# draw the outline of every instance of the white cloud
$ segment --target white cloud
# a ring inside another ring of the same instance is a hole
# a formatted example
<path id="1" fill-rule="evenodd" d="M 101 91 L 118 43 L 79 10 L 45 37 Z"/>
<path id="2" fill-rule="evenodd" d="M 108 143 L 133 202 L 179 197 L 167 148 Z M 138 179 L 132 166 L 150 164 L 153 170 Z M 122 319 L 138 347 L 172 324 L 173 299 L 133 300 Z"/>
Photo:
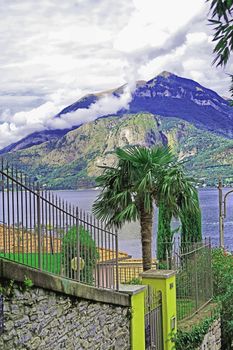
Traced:
<path id="1" fill-rule="evenodd" d="M 47 102 L 40 106 L 29 111 L 16 113 L 12 116 L 10 116 L 8 111 L 4 116 L 7 121 L 0 124 L 0 133 L 1 137 L 0 142 L 0 148 L 2 148 L 8 144 L 15 142 L 33 132 L 48 129 L 62 129 L 69 128 L 80 125 L 82 123 L 86 123 L 104 115 L 113 114 L 123 108 L 128 108 L 128 105 L 131 100 L 131 94 L 130 87 L 126 86 L 123 93 L 118 97 L 110 95 L 104 94 L 97 102 L 92 104 L 89 108 L 84 109 L 80 109 L 74 112 L 64 114 L 59 117 L 61 118 L 54 117 L 58 112 L 66 106 L 63 105 L 59 105 L 59 110 L 57 102 L 61 99 L 59 94 L 54 96 L 55 98 L 54 102 Z"/>
<path id="2" fill-rule="evenodd" d="M 164 70 L 171 71 L 179 75 L 197 80 L 203 85 L 225 95 L 228 94 L 229 79 L 222 69 L 217 69 L 211 65 L 213 47 L 211 33 L 211 29 L 207 24 L 208 5 L 202 0 L 178 0 L 174 1 L 136 0 L 71 0 L 67 1 L 47 0 L 36 1 L 26 0 L 0 0 L 0 73 L 1 77 L 0 94 L 0 141 L 0 148 L 13 142 L 32 131 L 41 130 L 48 126 L 61 128 L 65 125 L 71 125 L 78 120 L 82 121 L 94 118 L 102 113 L 114 113 L 121 105 L 126 105 L 130 96 L 126 91 L 125 100 L 112 100 L 106 97 L 90 109 L 78 112 L 62 118 L 59 122 L 53 118 L 63 107 L 76 101 L 85 94 L 116 87 L 128 82 L 131 89 L 135 88 L 135 81 L 139 79 L 147 80 Z"/>

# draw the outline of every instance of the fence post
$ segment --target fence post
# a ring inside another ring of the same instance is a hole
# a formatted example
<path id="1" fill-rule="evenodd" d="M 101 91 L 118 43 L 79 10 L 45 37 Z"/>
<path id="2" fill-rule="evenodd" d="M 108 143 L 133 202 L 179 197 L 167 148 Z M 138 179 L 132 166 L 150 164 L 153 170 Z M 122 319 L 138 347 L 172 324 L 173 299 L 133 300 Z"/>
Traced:
<path id="1" fill-rule="evenodd" d="M 176 272 L 169 270 L 149 270 L 144 272 L 139 275 L 142 277 L 142 284 L 152 286 L 156 291 L 161 291 L 162 297 L 162 316 L 163 342 L 163 350 L 170 350 L 174 349 L 174 344 L 172 340 L 173 336 L 176 334 L 177 328 L 176 303 L 176 280 L 175 276 Z"/>
<path id="2" fill-rule="evenodd" d="M 38 233 L 38 263 L 38 267 L 41 271 L 41 225 L 40 220 L 41 222 L 40 213 L 40 192 L 39 183 L 37 186 L 37 217 Z"/>
<path id="3" fill-rule="evenodd" d="M 131 303 L 131 345 L 130 350 L 145 350 L 145 295 L 146 287 L 141 285 L 125 285 L 121 284 L 120 287 L 120 292 L 126 293 L 130 295 Z"/>
<path id="4" fill-rule="evenodd" d="M 116 228 L 115 233 L 115 241 L 116 257 L 116 290 L 119 290 L 119 276 L 118 261 L 118 232 Z"/>
<path id="5" fill-rule="evenodd" d="M 77 263 L 77 272 L 76 277 L 77 281 L 80 281 L 80 240 L 79 223 L 79 210 L 77 206 L 76 208 L 76 224 L 75 222 L 76 228 L 76 247 Z"/>
<path id="6" fill-rule="evenodd" d="M 197 261 L 196 250 L 195 248 L 194 255 L 194 261 L 195 277 L 195 306 L 197 311 L 198 309 L 198 298 L 199 300 L 198 295 L 198 280 L 197 265 Z"/>

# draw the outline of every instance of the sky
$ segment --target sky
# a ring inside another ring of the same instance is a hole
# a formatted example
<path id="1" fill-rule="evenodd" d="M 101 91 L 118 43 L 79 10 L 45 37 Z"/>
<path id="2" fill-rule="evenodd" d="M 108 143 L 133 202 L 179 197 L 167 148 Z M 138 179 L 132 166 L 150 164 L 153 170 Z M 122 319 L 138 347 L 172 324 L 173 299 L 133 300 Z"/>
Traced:
<path id="1" fill-rule="evenodd" d="M 233 64 L 231 60 L 225 69 L 212 66 L 213 56 L 212 30 L 207 20 L 209 10 L 205 0 L 181 0 L 171 1 L 149 0 L 39 0 L 0 0 L 0 45 L 1 49 L 0 62 L 0 149 L 22 138 L 34 131 L 38 131 L 48 128 L 62 128 L 72 125 L 77 125 L 77 121 L 90 120 L 99 116 L 104 111 L 114 111 L 128 104 L 137 80 L 148 80 L 165 70 L 186 78 L 192 79 L 224 96 L 229 96 L 229 88 L 230 80 L 227 74 L 233 71 Z M 129 83 L 124 95 L 120 100 L 105 97 L 88 111 L 82 111 L 59 121 L 53 117 L 63 108 L 89 93 L 102 91 L 117 87 Z"/>

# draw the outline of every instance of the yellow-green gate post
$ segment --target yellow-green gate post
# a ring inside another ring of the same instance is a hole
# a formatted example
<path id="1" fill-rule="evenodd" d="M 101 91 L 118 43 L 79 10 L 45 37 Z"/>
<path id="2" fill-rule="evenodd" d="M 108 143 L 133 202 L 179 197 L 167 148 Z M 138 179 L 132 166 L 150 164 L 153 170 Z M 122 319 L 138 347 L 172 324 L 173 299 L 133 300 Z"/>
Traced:
<path id="1" fill-rule="evenodd" d="M 138 285 L 120 285 L 120 291 L 126 293 L 130 295 L 131 303 L 131 350 L 145 350 L 145 294 L 146 286 Z"/>
<path id="2" fill-rule="evenodd" d="M 142 285 L 149 285 L 153 287 L 156 291 L 161 291 L 162 295 L 162 318 L 163 326 L 162 324 L 163 332 L 163 340 L 164 350 L 170 350 L 174 349 L 174 344 L 172 341 L 172 335 L 176 334 L 177 328 L 176 303 L 176 280 L 175 276 L 176 272 L 169 270 L 149 270 L 139 274 L 142 278 Z"/>

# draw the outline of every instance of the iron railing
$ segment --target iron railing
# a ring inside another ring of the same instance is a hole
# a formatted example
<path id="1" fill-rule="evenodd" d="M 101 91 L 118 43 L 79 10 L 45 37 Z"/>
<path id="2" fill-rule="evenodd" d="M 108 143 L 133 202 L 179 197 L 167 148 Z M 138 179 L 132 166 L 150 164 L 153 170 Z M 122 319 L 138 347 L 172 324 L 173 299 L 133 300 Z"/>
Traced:
<path id="1" fill-rule="evenodd" d="M 58 275 L 100 288 L 114 289 L 118 290 L 119 286 L 118 269 L 118 236 L 116 230 L 107 230 L 104 222 L 98 220 L 88 213 L 58 198 L 56 194 L 40 187 L 39 183 L 32 181 L 29 176 L 24 175 L 2 161 L 0 171 L 0 257 L 8 259 L 44 271 Z"/>
<path id="2" fill-rule="evenodd" d="M 118 268 L 119 282 L 125 284 L 141 284 L 141 279 L 140 275 L 143 271 L 143 268 L 142 259 L 135 259 L 129 258 L 122 261 L 121 262 L 119 258 Z M 156 261 L 154 258 L 152 261 L 152 269 L 156 269 Z"/>
<path id="3" fill-rule="evenodd" d="M 173 242 L 169 253 L 165 262 L 165 268 L 172 269 L 177 271 L 176 280 L 177 310 L 177 318 L 180 320 L 191 317 L 211 301 L 213 294 L 212 269 L 211 260 L 211 239 L 206 239 L 200 242 L 183 242 L 178 238 L 173 241 Z"/>
<path id="4" fill-rule="evenodd" d="M 162 295 L 161 291 L 157 291 L 151 286 L 147 286 L 145 293 L 145 350 L 163 350 L 163 333 L 162 312 Z"/>

